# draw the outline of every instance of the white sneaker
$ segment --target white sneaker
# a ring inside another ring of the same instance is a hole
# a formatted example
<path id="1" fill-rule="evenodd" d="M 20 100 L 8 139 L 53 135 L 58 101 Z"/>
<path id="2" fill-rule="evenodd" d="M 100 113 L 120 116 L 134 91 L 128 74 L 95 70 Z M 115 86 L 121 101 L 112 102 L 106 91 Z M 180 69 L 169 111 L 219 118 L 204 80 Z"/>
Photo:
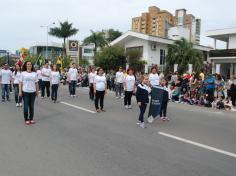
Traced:
<path id="1" fill-rule="evenodd" d="M 141 125 L 141 122 L 140 121 L 135 124 L 137 125 Z"/>
<path id="2" fill-rule="evenodd" d="M 145 123 L 143 121 L 140 125 L 141 128 L 146 128 L 145 125 Z"/>
<path id="3" fill-rule="evenodd" d="M 132 109 L 132 106 L 130 105 L 129 104 L 128 109 Z"/>
<path id="4" fill-rule="evenodd" d="M 22 107 L 22 103 L 19 103 L 19 106 Z"/>
<path id="5" fill-rule="evenodd" d="M 128 109 L 129 108 L 128 105 L 125 105 L 125 108 Z"/>
<path id="6" fill-rule="evenodd" d="M 123 96 L 119 97 L 122 99 L 125 97 Z"/>
<path id="7" fill-rule="evenodd" d="M 121 97 L 116 96 L 116 99 L 119 99 Z"/>
<path id="8" fill-rule="evenodd" d="M 149 116 L 147 120 L 148 122 L 149 123 L 153 123 L 154 119 L 151 115 L 150 118 Z"/>
<path id="9" fill-rule="evenodd" d="M 19 103 L 16 103 L 16 107 L 19 107 Z"/>

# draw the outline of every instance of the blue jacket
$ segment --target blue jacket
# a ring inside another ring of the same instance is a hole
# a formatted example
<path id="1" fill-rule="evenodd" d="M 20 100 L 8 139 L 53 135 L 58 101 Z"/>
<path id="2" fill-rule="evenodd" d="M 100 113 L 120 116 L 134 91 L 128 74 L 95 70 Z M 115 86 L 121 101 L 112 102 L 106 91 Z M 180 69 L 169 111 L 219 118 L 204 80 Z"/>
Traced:
<path id="1" fill-rule="evenodd" d="M 147 87 L 149 86 L 142 84 L 140 84 L 137 86 L 136 97 L 137 102 L 141 102 L 143 104 L 148 104 L 149 102 L 149 94 L 151 91 L 150 87 Z"/>

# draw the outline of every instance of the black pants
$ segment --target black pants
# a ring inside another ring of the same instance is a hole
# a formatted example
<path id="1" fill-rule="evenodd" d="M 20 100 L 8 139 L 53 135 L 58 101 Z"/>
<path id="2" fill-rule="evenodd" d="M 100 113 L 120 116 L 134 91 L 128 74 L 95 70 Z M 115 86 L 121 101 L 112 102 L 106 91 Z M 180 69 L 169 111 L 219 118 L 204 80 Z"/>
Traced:
<path id="1" fill-rule="evenodd" d="M 17 103 L 21 103 L 22 101 L 22 97 L 21 97 L 17 94 L 19 94 L 19 84 L 14 84 L 14 88 L 15 98 L 15 102 Z"/>
<path id="2" fill-rule="evenodd" d="M 142 124 L 144 121 L 144 115 L 146 110 L 147 104 L 143 103 L 142 102 L 140 107 L 139 105 L 140 111 L 139 120 Z"/>
<path id="3" fill-rule="evenodd" d="M 47 97 L 50 97 L 50 81 L 43 81 L 42 84 L 42 92 L 41 96 L 44 97 L 45 95 L 45 87 L 47 92 Z"/>
<path id="4" fill-rule="evenodd" d="M 236 93 L 231 93 L 231 97 L 232 105 L 235 106 L 236 106 Z"/>
<path id="5" fill-rule="evenodd" d="M 34 114 L 34 106 L 36 94 L 35 92 L 33 93 L 31 93 L 23 92 L 24 109 L 24 117 L 25 121 L 32 120 L 33 120 Z"/>
<path id="6" fill-rule="evenodd" d="M 98 103 L 100 100 L 100 109 L 102 110 L 104 106 L 104 101 L 105 91 L 96 91 L 95 98 L 95 107 L 97 111 L 99 108 Z"/>
<path id="7" fill-rule="evenodd" d="M 51 99 L 55 101 L 57 101 L 57 95 L 59 84 L 52 84 L 51 91 Z"/>
<path id="8" fill-rule="evenodd" d="M 76 95 L 76 87 L 77 81 L 73 80 L 68 84 L 70 84 L 69 87 L 70 95 Z"/>
<path id="9" fill-rule="evenodd" d="M 42 79 L 39 79 L 38 82 L 40 92 L 42 89 L 42 83 L 43 85 Z"/>
<path id="10" fill-rule="evenodd" d="M 167 111 L 167 109 L 168 101 L 165 101 L 164 103 L 163 101 L 160 112 L 160 117 L 166 117 Z"/>
<path id="11" fill-rule="evenodd" d="M 131 100 L 133 93 L 133 91 L 125 91 L 124 103 L 125 107 L 127 105 L 131 105 Z"/>
<path id="12" fill-rule="evenodd" d="M 89 95 L 91 100 L 94 100 L 94 88 L 92 83 L 90 83 L 89 88 Z"/>

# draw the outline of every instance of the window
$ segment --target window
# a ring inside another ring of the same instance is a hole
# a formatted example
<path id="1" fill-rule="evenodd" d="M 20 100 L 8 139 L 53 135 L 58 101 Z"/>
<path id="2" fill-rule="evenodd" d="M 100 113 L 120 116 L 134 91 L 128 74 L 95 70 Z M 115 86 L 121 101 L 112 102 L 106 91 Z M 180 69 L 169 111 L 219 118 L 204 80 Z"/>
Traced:
<path id="1" fill-rule="evenodd" d="M 165 50 L 164 49 L 160 49 L 160 65 L 165 65 Z"/>

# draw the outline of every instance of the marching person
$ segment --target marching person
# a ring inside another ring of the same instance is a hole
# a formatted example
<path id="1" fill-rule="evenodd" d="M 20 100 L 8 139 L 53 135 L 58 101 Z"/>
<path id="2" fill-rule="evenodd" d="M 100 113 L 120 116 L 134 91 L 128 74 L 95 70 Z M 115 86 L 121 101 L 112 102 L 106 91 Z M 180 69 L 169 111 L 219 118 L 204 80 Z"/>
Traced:
<path id="1" fill-rule="evenodd" d="M 97 70 L 97 74 L 94 79 L 94 85 L 95 101 L 95 107 L 97 112 L 103 111 L 104 112 L 105 112 L 104 107 L 104 98 L 106 91 L 107 93 L 107 88 L 106 77 L 104 76 L 104 72 L 102 68 L 98 68 Z M 100 108 L 99 108 L 98 104 L 100 100 Z"/>
<path id="2" fill-rule="evenodd" d="M 122 67 L 119 67 L 118 73 L 117 71 L 115 76 L 116 90 L 116 98 L 119 99 L 117 98 L 122 98 L 123 85 L 124 79 L 124 75 Z"/>
<path id="3" fill-rule="evenodd" d="M 19 82 L 21 75 L 21 68 L 18 63 L 17 65 L 16 63 L 15 67 L 15 71 L 13 73 L 12 79 L 13 77 L 12 85 L 14 86 L 12 86 L 14 89 L 15 99 L 16 107 L 22 107 L 22 98 L 23 97 L 19 96 Z"/>
<path id="4" fill-rule="evenodd" d="M 58 69 L 56 65 L 55 64 L 52 66 L 51 77 L 50 75 L 51 83 L 51 98 L 54 103 L 58 102 L 57 101 L 57 94 L 60 81 L 60 74 Z"/>
<path id="5" fill-rule="evenodd" d="M 24 107 L 24 115 L 25 123 L 26 125 L 35 124 L 35 121 L 33 120 L 34 116 L 34 109 L 35 97 L 38 96 L 38 80 L 37 75 L 31 62 L 30 61 L 26 61 L 23 66 L 21 76 L 19 82 L 19 94 L 20 98 L 21 96 L 23 97 Z"/>
<path id="6" fill-rule="evenodd" d="M 92 100 L 93 102 L 94 98 L 94 86 L 93 86 L 95 75 L 96 77 L 95 68 L 92 68 L 92 69 L 88 76 L 89 82 L 89 92 L 90 100 Z"/>
<path id="7" fill-rule="evenodd" d="M 149 75 L 149 79 L 151 87 L 156 86 L 158 86 L 160 83 L 159 84 L 160 80 L 159 76 L 157 72 L 157 68 L 156 67 L 152 67 L 151 69 L 151 73 Z"/>
<path id="8" fill-rule="evenodd" d="M 160 112 L 160 117 L 163 121 L 167 121 L 165 120 L 169 121 L 169 119 L 166 115 L 167 113 L 167 109 L 169 98 L 170 100 L 171 93 L 170 88 L 169 90 L 167 79 L 163 78 L 161 81 L 161 86 L 162 86 L 164 91 L 163 94 L 163 99 Z"/>
<path id="9" fill-rule="evenodd" d="M 38 71 L 36 71 L 38 79 L 39 91 L 43 90 L 42 89 L 42 83 L 43 85 L 42 80 L 42 72 L 40 68 L 39 66 L 36 70 Z"/>
<path id="10" fill-rule="evenodd" d="M 132 96 L 135 90 L 135 78 L 133 72 L 133 71 L 131 68 L 127 70 L 128 74 L 125 78 L 124 83 L 124 88 L 125 94 L 124 101 L 124 105 L 126 109 L 130 109 L 132 108 L 131 106 L 131 102 Z"/>
<path id="11" fill-rule="evenodd" d="M 148 75 L 142 75 L 141 78 L 141 83 L 137 86 L 136 97 L 138 105 L 140 109 L 139 120 L 138 118 L 139 122 L 136 124 L 138 125 L 142 128 L 145 128 L 144 117 L 144 116 L 146 109 L 147 105 L 149 102 L 149 93 L 151 92 L 151 88 L 148 86 L 149 82 Z"/>
<path id="12" fill-rule="evenodd" d="M 46 89 L 48 99 L 50 96 L 50 81 L 51 69 L 48 62 L 47 60 L 43 68 L 42 69 L 42 88 L 41 97 L 44 98 L 45 94 L 45 87 Z"/>
<path id="13" fill-rule="evenodd" d="M 4 64 L 4 65 L 1 71 L 0 72 L 1 83 L 2 93 L 2 102 L 5 102 L 5 96 L 7 99 L 7 101 L 10 101 L 10 89 L 12 77 L 12 72 L 9 68 L 8 64 Z"/>
<path id="14" fill-rule="evenodd" d="M 74 63 L 72 63 L 72 65 L 68 72 L 68 76 L 69 82 L 70 86 L 69 84 L 70 89 L 70 93 L 71 97 L 76 97 L 76 87 L 78 79 L 78 71 L 76 67 L 76 64 Z"/>

